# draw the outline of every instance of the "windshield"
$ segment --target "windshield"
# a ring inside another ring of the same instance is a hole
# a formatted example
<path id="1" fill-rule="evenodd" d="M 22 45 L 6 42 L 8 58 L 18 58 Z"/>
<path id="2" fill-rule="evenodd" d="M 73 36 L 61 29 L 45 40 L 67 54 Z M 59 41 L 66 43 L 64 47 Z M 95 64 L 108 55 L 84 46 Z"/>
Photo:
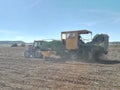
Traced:
<path id="1" fill-rule="evenodd" d="M 41 42 L 36 42 L 38 41 L 34 42 L 34 47 L 40 47 L 42 45 Z"/>

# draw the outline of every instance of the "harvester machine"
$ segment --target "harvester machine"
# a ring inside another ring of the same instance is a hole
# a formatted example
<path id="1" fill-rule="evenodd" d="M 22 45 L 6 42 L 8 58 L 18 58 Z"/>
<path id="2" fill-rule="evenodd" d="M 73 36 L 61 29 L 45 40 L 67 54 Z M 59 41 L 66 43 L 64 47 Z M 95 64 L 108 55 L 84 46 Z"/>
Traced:
<path id="1" fill-rule="evenodd" d="M 106 54 L 108 53 L 109 37 L 107 34 L 96 34 L 92 39 L 92 32 L 88 30 L 78 30 L 76 31 L 69 31 L 61 32 L 61 39 L 63 44 L 67 51 L 68 52 L 69 52 L 71 57 L 74 58 L 79 58 L 92 59 L 96 59 L 98 60 L 101 56 Z M 83 39 L 82 35 L 84 34 L 90 34 L 91 38 L 91 41 L 87 42 L 84 41 L 87 39 Z"/>

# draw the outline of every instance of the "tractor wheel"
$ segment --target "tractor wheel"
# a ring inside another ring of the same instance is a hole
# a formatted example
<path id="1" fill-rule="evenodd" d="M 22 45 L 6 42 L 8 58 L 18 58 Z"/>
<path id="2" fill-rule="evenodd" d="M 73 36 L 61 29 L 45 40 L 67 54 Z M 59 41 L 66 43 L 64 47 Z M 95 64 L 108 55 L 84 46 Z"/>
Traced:
<path id="1" fill-rule="evenodd" d="M 24 57 L 26 58 L 30 58 L 30 56 L 31 56 L 29 51 L 27 49 L 24 53 Z"/>
<path id="2" fill-rule="evenodd" d="M 89 53 L 88 51 L 88 59 L 90 62 L 95 61 L 97 57 L 94 51 L 90 51 Z"/>
<path id="3" fill-rule="evenodd" d="M 41 51 L 38 50 L 34 52 L 34 58 L 42 58 L 43 56 L 41 52 Z"/>
<path id="4" fill-rule="evenodd" d="M 89 53 L 89 58 L 91 61 L 95 61 L 95 62 L 99 60 L 99 58 L 101 55 L 101 49 L 98 48 L 100 47 L 94 47 L 96 48 L 91 48 L 90 52 Z"/>

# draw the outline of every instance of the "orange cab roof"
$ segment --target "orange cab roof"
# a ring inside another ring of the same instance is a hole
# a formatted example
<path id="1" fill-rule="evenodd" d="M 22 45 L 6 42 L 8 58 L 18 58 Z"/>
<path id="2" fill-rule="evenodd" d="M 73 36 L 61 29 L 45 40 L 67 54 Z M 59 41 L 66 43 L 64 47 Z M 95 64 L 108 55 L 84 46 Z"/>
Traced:
<path id="1" fill-rule="evenodd" d="M 69 33 L 76 32 L 80 34 L 86 34 L 93 33 L 91 31 L 87 30 L 77 30 L 73 31 L 66 31 L 61 33 Z"/>

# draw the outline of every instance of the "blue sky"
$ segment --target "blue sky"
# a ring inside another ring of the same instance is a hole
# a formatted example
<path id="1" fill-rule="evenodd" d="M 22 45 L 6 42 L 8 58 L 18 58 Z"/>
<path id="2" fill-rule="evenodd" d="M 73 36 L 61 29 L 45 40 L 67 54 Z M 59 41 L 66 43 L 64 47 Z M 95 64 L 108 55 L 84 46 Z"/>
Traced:
<path id="1" fill-rule="evenodd" d="M 60 39 L 60 35 L 61 31 L 79 30 L 83 29 L 87 29 L 92 31 L 94 35 L 98 33 L 104 33 L 109 34 L 110 38 L 110 41 L 120 41 L 120 0 L 0 0 L 0 40 L 21 40 L 25 41 L 30 42 L 34 40 L 45 39 Z"/>

